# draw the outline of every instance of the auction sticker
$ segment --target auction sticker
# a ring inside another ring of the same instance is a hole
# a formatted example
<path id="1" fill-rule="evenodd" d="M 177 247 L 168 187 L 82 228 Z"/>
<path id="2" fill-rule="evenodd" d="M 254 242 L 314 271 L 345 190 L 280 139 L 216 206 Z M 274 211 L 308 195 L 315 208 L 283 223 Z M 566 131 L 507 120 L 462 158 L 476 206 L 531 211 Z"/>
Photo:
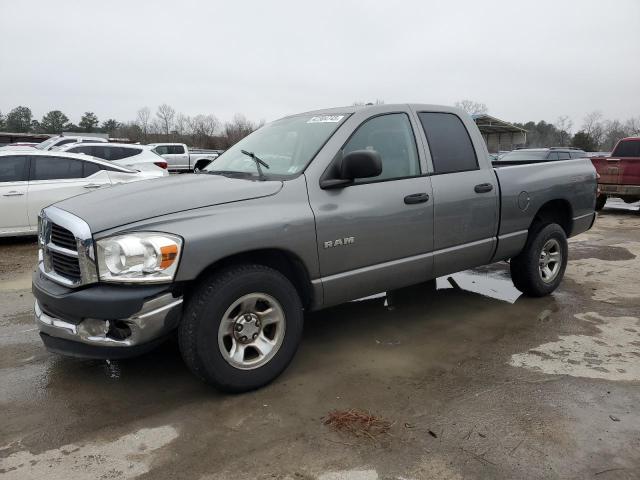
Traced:
<path id="1" fill-rule="evenodd" d="M 323 115 L 319 116 L 315 116 L 308 120 L 306 123 L 336 123 L 341 121 L 344 117 L 344 115 Z"/>

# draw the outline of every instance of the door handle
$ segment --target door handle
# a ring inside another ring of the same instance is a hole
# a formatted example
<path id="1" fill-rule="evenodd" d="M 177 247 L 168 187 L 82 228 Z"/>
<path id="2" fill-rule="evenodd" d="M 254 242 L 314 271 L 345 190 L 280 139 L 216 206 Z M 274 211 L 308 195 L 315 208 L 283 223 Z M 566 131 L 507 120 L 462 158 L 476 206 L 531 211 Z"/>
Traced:
<path id="1" fill-rule="evenodd" d="M 429 195 L 426 193 L 414 193 L 416 194 L 407 195 L 404 199 L 404 203 L 407 204 L 415 204 L 427 202 L 429 199 Z"/>
<path id="2" fill-rule="evenodd" d="M 489 192 L 493 190 L 493 185 L 490 183 L 482 183 L 484 184 L 479 184 L 474 187 L 475 192 L 478 193 L 485 193 Z"/>
<path id="3" fill-rule="evenodd" d="M 90 184 L 86 185 L 82 188 L 89 189 L 94 189 L 99 188 L 103 185 L 97 184 Z"/>
<path id="4" fill-rule="evenodd" d="M 19 196 L 23 196 L 24 194 L 24 193 L 16 191 L 11 191 L 2 195 L 6 197 Z"/>

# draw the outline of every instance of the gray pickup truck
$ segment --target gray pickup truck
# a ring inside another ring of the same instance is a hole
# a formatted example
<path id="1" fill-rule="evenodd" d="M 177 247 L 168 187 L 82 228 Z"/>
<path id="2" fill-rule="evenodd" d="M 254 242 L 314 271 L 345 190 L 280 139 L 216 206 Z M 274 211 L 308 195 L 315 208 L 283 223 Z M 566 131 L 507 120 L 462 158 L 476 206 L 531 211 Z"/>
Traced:
<path id="1" fill-rule="evenodd" d="M 301 338 L 304 313 L 380 292 L 394 290 L 462 270 L 508 259 L 515 286 L 528 296 L 548 295 L 560 284 L 567 262 L 567 238 L 588 230 L 595 220 L 596 172 L 588 158 L 492 168 L 483 139 L 472 119 L 457 108 L 405 104 L 330 109 L 290 116 L 268 124 L 236 144 L 198 174 L 167 177 L 90 193 L 63 201 L 42 210 L 39 227 L 40 263 L 33 279 L 36 321 L 47 349 L 70 356 L 117 359 L 148 351 L 176 330 L 183 359 L 198 377 L 226 391 L 244 391 L 262 386 L 278 376 L 292 360 Z"/>

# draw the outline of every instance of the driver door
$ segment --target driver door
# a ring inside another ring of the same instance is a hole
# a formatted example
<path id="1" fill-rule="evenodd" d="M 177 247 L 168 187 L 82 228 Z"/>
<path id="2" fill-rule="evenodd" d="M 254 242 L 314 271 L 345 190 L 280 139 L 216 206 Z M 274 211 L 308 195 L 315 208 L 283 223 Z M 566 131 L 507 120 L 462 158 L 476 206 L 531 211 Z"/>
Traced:
<path id="1" fill-rule="evenodd" d="M 433 266 L 431 253 L 433 246 L 433 206 L 430 177 L 423 175 L 411 117 L 405 111 L 373 116 L 364 121 L 342 147 L 343 155 L 355 150 L 368 149 L 377 151 L 381 155 L 383 170 L 378 177 L 359 179 L 352 185 L 335 189 L 309 188 L 310 203 L 316 219 L 320 271 L 324 294 L 324 304 L 329 305 L 416 283 L 430 278 Z"/>

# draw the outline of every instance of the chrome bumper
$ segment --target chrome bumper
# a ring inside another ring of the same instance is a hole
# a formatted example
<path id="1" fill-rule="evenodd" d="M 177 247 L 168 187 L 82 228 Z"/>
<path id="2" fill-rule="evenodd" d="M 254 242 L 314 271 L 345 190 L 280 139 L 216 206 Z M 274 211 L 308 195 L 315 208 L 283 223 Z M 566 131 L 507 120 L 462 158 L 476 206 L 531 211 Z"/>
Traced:
<path id="1" fill-rule="evenodd" d="M 174 297 L 170 292 L 144 302 L 140 311 L 128 318 L 108 320 L 86 318 L 77 325 L 52 316 L 43 311 L 37 300 L 35 304 L 35 317 L 37 326 L 41 333 L 54 337 L 95 346 L 114 347 L 132 347 L 147 343 L 157 339 L 174 329 L 177 325 L 180 315 L 175 315 L 177 309 L 179 314 L 182 308 L 183 299 Z M 114 328 L 127 332 L 124 339 L 122 334 L 114 335 Z"/>

